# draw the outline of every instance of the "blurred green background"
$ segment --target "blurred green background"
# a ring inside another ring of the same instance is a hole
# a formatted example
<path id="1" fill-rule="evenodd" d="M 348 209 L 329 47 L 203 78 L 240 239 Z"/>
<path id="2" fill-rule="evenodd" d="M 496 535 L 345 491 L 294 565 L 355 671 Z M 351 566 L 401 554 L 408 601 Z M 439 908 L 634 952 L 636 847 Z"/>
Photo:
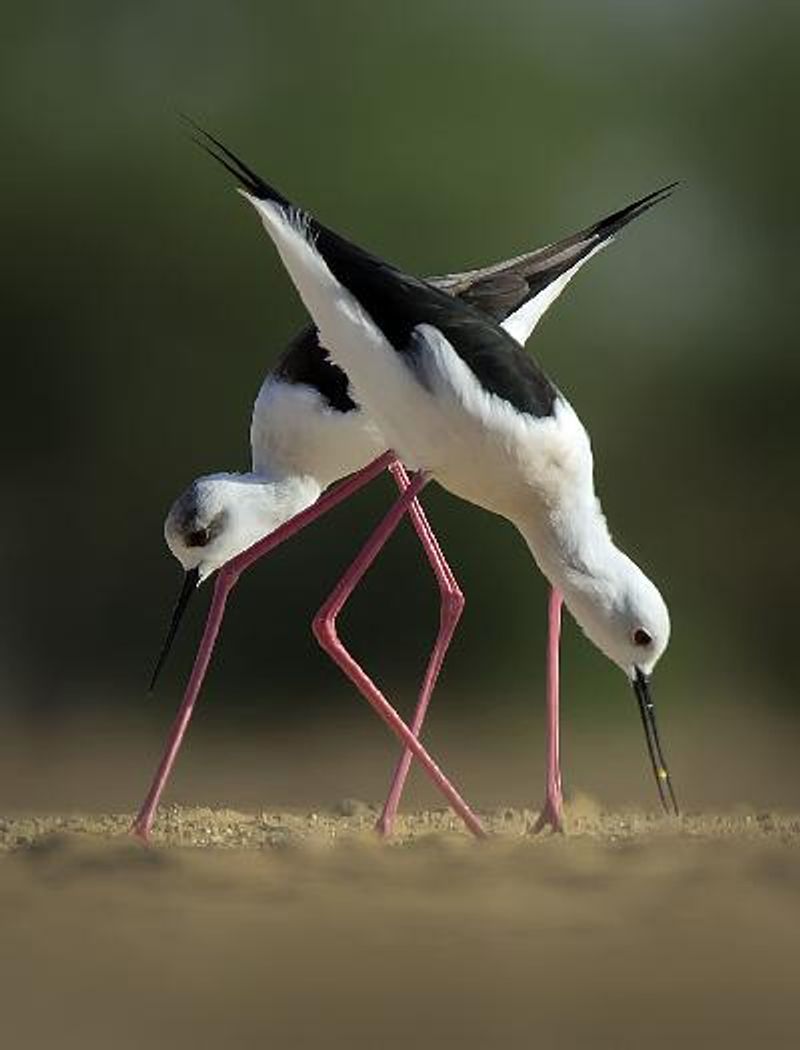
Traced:
<path id="1" fill-rule="evenodd" d="M 435 273 L 487 263 L 563 236 L 668 181 L 682 179 L 680 191 L 635 225 L 581 273 L 541 325 L 533 349 L 576 406 L 593 436 L 600 494 L 618 540 L 656 579 L 673 611 L 673 641 L 656 679 L 664 717 L 733 698 L 757 711 L 794 702 L 800 370 L 796 344 L 797 57 L 800 5 L 730 0 L 537 2 L 141 2 L 5 5 L 0 61 L 3 146 L 2 183 L 5 443 L 0 681 L 4 705 L 34 718 L 96 705 L 134 711 L 163 728 L 188 671 L 209 589 L 198 602 L 154 701 L 144 701 L 145 684 L 181 576 L 162 540 L 162 518 L 175 495 L 198 473 L 247 468 L 249 412 L 260 381 L 305 316 L 270 244 L 225 174 L 195 147 L 177 114 L 187 112 L 324 220 L 416 273 Z M 290 722 L 317 708 L 337 718 L 348 692 L 311 639 L 308 621 L 375 522 L 393 491 L 385 480 L 260 564 L 235 594 L 205 701 L 223 718 L 254 711 Z M 424 499 L 469 602 L 445 672 L 442 704 L 451 714 L 490 707 L 499 725 L 516 708 L 541 717 L 546 590 L 512 527 L 431 487 Z M 437 594 L 408 528 L 403 528 L 350 607 L 342 634 L 407 709 L 437 623 Z M 571 718 L 632 717 L 622 678 L 570 626 L 565 633 L 565 693 Z"/>

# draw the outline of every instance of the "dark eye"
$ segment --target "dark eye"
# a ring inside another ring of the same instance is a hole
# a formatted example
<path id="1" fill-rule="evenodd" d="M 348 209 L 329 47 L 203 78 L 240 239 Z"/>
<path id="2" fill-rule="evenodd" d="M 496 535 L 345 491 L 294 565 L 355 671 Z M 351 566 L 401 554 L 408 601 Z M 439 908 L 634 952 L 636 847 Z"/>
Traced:
<path id="1" fill-rule="evenodd" d="M 208 543 L 209 537 L 208 531 L 204 529 L 200 529 L 191 532 L 185 537 L 185 542 L 188 547 L 203 547 Z"/>
<path id="2" fill-rule="evenodd" d="M 652 638 L 646 630 L 639 628 L 634 631 L 633 640 L 637 646 L 647 646 L 652 642 Z"/>

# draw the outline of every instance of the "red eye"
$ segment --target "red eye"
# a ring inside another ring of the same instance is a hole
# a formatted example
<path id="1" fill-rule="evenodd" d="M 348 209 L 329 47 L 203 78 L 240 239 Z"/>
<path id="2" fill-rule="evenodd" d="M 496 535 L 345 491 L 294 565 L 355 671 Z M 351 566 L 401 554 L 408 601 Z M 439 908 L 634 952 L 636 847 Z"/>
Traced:
<path id="1" fill-rule="evenodd" d="M 652 637 L 642 627 L 635 630 L 633 637 L 633 641 L 638 646 L 648 646 L 652 641 Z"/>

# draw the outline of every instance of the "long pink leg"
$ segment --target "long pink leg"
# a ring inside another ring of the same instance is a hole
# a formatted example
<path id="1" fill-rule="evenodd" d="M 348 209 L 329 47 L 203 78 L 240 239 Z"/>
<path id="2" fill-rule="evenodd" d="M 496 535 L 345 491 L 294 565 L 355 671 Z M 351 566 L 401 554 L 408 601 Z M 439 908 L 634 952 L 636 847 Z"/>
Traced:
<path id="1" fill-rule="evenodd" d="M 228 596 L 242 573 L 263 556 L 349 497 L 376 477 L 394 461 L 394 455 L 388 451 L 357 473 L 323 494 L 316 503 L 287 522 L 222 567 L 217 574 L 212 601 L 190 678 L 152 783 L 132 826 L 132 831 L 144 840 L 148 837 L 160 799 L 173 768 L 209 665 L 223 617 Z"/>
<path id="2" fill-rule="evenodd" d="M 563 832 L 563 804 L 560 763 L 559 712 L 559 651 L 563 597 L 557 590 L 551 588 L 548 605 L 547 693 L 547 758 L 545 802 L 533 829 L 536 834 L 548 826 L 555 832 Z"/>
<path id="3" fill-rule="evenodd" d="M 415 499 L 409 506 L 409 515 L 437 580 L 441 597 L 439 631 L 428 664 L 411 725 L 411 730 L 415 737 L 419 737 L 431 696 L 436 685 L 443 662 L 464 607 L 465 599 L 447 562 L 419 501 Z M 403 752 L 394 771 L 391 787 L 376 827 L 386 837 L 392 833 L 395 818 L 413 757 L 412 753 L 407 747 Z M 404 466 L 397 460 L 389 468 L 400 490 L 404 491 L 410 483 Z"/>
<path id="4" fill-rule="evenodd" d="M 445 776 L 411 730 L 400 718 L 377 687 L 344 647 L 338 637 L 336 627 L 336 618 L 351 594 L 399 523 L 409 506 L 428 480 L 424 474 L 417 474 L 381 522 L 313 620 L 313 629 L 318 642 L 356 687 L 377 713 L 418 761 L 458 815 L 476 836 L 485 838 L 485 833 L 479 820 L 453 785 Z"/>

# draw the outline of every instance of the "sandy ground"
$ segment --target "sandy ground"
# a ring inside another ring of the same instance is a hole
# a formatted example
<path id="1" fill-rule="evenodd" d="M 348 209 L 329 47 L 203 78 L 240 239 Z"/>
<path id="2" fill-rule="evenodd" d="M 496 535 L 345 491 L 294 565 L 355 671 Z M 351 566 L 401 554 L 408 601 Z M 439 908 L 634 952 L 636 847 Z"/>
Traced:
<path id="1" fill-rule="evenodd" d="M 381 844 L 371 830 L 374 810 L 352 800 L 317 814 L 168 808 L 148 849 L 125 835 L 130 816 L 19 817 L 0 822 L 0 915 L 4 1045 L 15 1048 L 64 1047 L 400 1047 L 796 1047 L 800 940 L 800 817 L 765 813 L 666 821 L 636 812 L 601 814 L 585 799 L 572 806 L 570 835 L 533 838 L 528 832 L 530 813 L 505 808 L 486 815 L 494 840 L 474 843 L 444 813 L 425 811 L 403 820 L 394 844 Z"/>
<path id="2" fill-rule="evenodd" d="M 145 1048 L 423 1048 L 572 1050 L 576 1048 L 796 1048 L 800 1043 L 797 996 L 800 979 L 800 830 L 795 738 L 782 727 L 770 736 L 730 720 L 724 733 L 672 732 L 673 771 L 690 815 L 672 822 L 635 808 L 653 803 L 637 731 L 606 741 L 571 733 L 567 768 L 578 770 L 592 790 L 572 795 L 567 836 L 530 835 L 532 780 L 529 733 L 447 739 L 446 761 L 469 783 L 494 836 L 486 843 L 471 840 L 416 779 L 395 840 L 382 844 L 371 831 L 376 807 L 344 797 L 346 784 L 380 798 L 395 749 L 381 736 L 272 737 L 264 730 L 237 737 L 194 735 L 148 849 L 127 836 L 131 807 L 142 791 L 158 747 L 155 734 L 129 732 L 122 747 L 118 725 L 31 737 L 0 733 L 0 1045 L 11 1050 L 137 1050 Z M 214 809 L 176 806 L 174 799 L 214 801 Z M 716 802 L 723 794 L 744 800 L 724 808 Z M 273 799 L 269 808 L 251 804 L 257 797 Z"/>

